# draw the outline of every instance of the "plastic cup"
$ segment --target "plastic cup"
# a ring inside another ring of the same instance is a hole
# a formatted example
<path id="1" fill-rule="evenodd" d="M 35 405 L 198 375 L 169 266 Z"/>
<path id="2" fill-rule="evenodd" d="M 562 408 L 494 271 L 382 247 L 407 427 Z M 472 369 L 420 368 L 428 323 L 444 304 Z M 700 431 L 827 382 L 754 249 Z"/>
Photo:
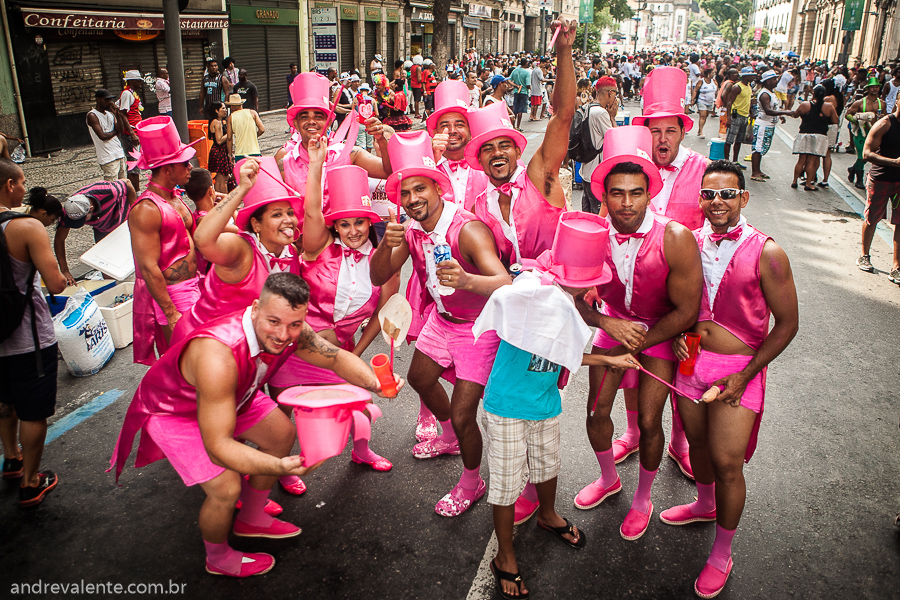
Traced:
<path id="1" fill-rule="evenodd" d="M 680 362 L 679 371 L 682 375 L 687 376 L 693 375 L 697 354 L 698 354 L 701 337 L 698 333 L 688 332 L 684 334 L 684 340 L 687 346 L 688 354 L 689 354 L 688 358 Z"/>
<path id="2" fill-rule="evenodd" d="M 372 357 L 370 364 L 378 379 L 384 394 L 388 397 L 395 397 L 397 394 L 397 387 L 391 367 L 389 357 L 383 352 Z"/>

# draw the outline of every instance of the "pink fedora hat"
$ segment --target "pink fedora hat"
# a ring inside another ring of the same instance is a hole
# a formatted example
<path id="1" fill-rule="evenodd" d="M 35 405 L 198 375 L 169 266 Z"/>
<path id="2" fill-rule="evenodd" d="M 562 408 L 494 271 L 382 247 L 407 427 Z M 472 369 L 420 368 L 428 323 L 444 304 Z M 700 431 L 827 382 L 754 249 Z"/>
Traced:
<path id="1" fill-rule="evenodd" d="M 140 142 L 140 149 L 132 157 L 137 160 L 129 163 L 129 168 L 136 166 L 140 169 L 153 169 L 168 164 L 174 164 L 186 162 L 195 156 L 196 152 L 192 146 L 200 142 L 202 138 L 188 144 L 182 143 L 180 137 L 172 119 L 167 116 L 158 116 L 143 120 L 134 127 Z"/>
<path id="2" fill-rule="evenodd" d="M 483 170 L 477 159 L 481 145 L 499 137 L 510 137 L 523 153 L 527 145 L 527 141 L 523 134 L 514 128 L 509 118 L 505 102 L 494 102 L 488 106 L 470 111 L 468 117 L 470 131 L 472 138 L 465 148 L 465 157 L 468 165 L 474 169 Z"/>
<path id="3" fill-rule="evenodd" d="M 434 102 L 435 110 L 426 120 L 428 131 L 431 136 L 435 135 L 437 125 L 442 116 L 449 112 L 457 112 L 466 117 L 469 111 L 469 90 L 466 84 L 459 80 L 446 80 L 438 85 L 435 89 L 434 94 Z"/>
<path id="4" fill-rule="evenodd" d="M 687 83 L 687 74 L 680 69 L 673 67 L 657 67 L 647 76 L 643 91 L 643 116 L 633 117 L 632 122 L 636 125 L 645 125 L 648 119 L 664 117 L 676 117 L 681 118 L 685 131 L 690 131 L 693 125 L 693 121 L 688 115 L 684 114 L 685 100 L 685 94 Z"/>
<path id="5" fill-rule="evenodd" d="M 607 261 L 609 250 L 609 226 L 607 220 L 594 214 L 577 211 L 569 211 L 562 214 L 558 223 L 552 247 L 540 254 L 536 260 L 523 261 L 525 268 L 536 268 L 545 273 L 545 277 L 561 285 L 576 288 L 586 288 L 607 283 L 612 279 L 613 273 Z"/>
<path id="6" fill-rule="evenodd" d="M 239 210 L 235 219 L 236 226 L 241 230 L 246 230 L 253 213 L 261 207 L 274 202 L 285 201 L 290 202 L 299 221 L 302 222 L 303 214 L 303 200 L 298 193 L 284 183 L 274 157 L 265 156 L 255 158 L 260 164 L 260 169 L 255 184 L 243 199 L 243 207 Z M 243 159 L 236 164 L 234 168 L 235 177 L 239 180 L 240 167 L 247 159 Z"/>
<path id="7" fill-rule="evenodd" d="M 603 145 L 603 160 L 595 169 L 591 177 L 591 191 L 598 198 L 602 198 L 604 191 L 604 179 L 611 169 L 618 164 L 625 162 L 631 162 L 640 165 L 649 178 L 649 194 L 652 199 L 664 186 L 658 169 L 652 161 L 652 136 L 646 127 L 632 125 L 613 128 L 606 132 Z"/>
<path id="8" fill-rule="evenodd" d="M 318 109 L 328 114 L 331 108 L 330 91 L 331 82 L 325 77 L 319 74 L 310 72 L 303 72 L 296 76 L 290 86 L 290 91 L 292 106 L 287 109 L 287 123 L 292 126 L 297 114 L 308 109 Z"/>
<path id="9" fill-rule="evenodd" d="M 382 220 L 371 207 L 372 203 L 369 193 L 368 173 L 362 168 L 354 165 L 344 165 L 330 168 L 326 170 L 326 185 L 329 191 L 330 212 L 324 216 L 326 225 L 330 227 L 335 220 L 352 217 L 365 217 L 376 223 Z"/>
<path id="10" fill-rule="evenodd" d="M 424 130 L 414 132 L 400 132 L 392 136 L 388 142 L 388 151 L 393 172 L 388 178 L 386 184 L 386 193 L 393 202 L 397 202 L 400 194 L 400 181 L 404 178 L 416 176 L 424 176 L 433 180 L 441 186 L 441 191 L 445 193 L 452 191 L 452 187 L 449 180 L 445 174 L 436 168 L 432 146 L 432 139 Z"/>

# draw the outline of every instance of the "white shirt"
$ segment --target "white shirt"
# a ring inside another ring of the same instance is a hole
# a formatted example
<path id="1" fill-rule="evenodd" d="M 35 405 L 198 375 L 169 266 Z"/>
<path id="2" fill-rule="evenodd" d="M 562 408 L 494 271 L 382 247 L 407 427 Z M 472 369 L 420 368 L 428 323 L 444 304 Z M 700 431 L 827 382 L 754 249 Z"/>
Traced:
<path id="1" fill-rule="evenodd" d="M 689 67 L 689 80 L 692 88 L 697 82 L 701 76 L 701 71 L 698 65 L 692 62 Z"/>
<path id="2" fill-rule="evenodd" d="M 239 402 L 237 407 L 239 408 L 254 397 L 268 369 L 268 365 L 257 357 L 262 352 L 253 325 L 251 317 L 252 307 L 247 307 L 242 318 L 242 328 L 247 341 L 250 355 L 251 358 L 256 358 L 257 370 L 253 383 Z"/>
<path id="3" fill-rule="evenodd" d="M 433 253 L 434 246 L 441 244 L 448 244 L 446 237 L 453 218 L 459 208 L 457 204 L 444 201 L 441 216 L 432 232 L 427 232 L 433 243 L 423 243 L 426 272 L 426 287 L 436 304 L 438 312 L 447 313 L 441 300 L 442 295 L 451 295 L 455 290 L 439 283 Z M 413 220 L 410 227 L 425 232 L 418 221 Z"/>
<path id="4" fill-rule="evenodd" d="M 690 154 L 688 148 L 680 144 L 678 153 L 670 166 L 675 167 L 675 170 L 659 169 L 660 174 L 663 182 L 663 189 L 650 201 L 657 214 L 664 215 L 677 177 L 684 165 Z"/>
<path id="5" fill-rule="evenodd" d="M 334 307 L 334 319 L 336 323 L 360 309 L 370 299 L 372 290 L 369 259 L 373 246 L 371 242 L 367 240 L 363 245 L 356 249 L 365 256 L 362 260 L 357 262 L 352 255 L 343 257 L 339 271 Z M 348 247 L 338 238 L 333 242 L 343 249 Z"/>
<path id="6" fill-rule="evenodd" d="M 492 183 L 488 182 L 487 194 L 486 198 L 488 211 L 500 224 L 503 234 L 512 244 L 515 252 L 516 262 L 521 263 L 521 259 L 514 216 L 514 209 L 515 203 L 521 190 L 515 187 L 511 189 L 509 216 L 509 224 L 504 219 L 499 204 L 499 191 Z M 510 182 L 516 182 L 526 167 L 519 165 L 517 169 L 510 180 Z"/>
<path id="7" fill-rule="evenodd" d="M 627 310 L 631 310 L 634 272 L 636 258 L 645 238 L 631 237 L 620 245 L 615 237 L 617 231 L 608 217 L 610 234 L 609 238 L 611 249 L 611 257 L 615 266 L 620 282 L 625 285 L 625 306 Z M 647 211 L 641 224 L 636 233 L 649 234 L 655 220 L 653 214 Z"/>
<path id="8" fill-rule="evenodd" d="M 94 131 L 92 127 L 88 126 L 88 130 L 94 144 L 98 160 L 98 164 L 103 165 L 108 163 L 125 157 L 124 151 L 118 136 L 115 136 L 108 140 L 101 140 Z M 100 128 L 103 133 L 108 133 L 114 131 L 115 127 L 115 116 L 110 112 L 101 112 L 95 108 L 88 114 L 94 114 L 98 120 Z"/>
<path id="9" fill-rule="evenodd" d="M 707 220 L 701 230 L 703 238 L 703 246 L 701 254 L 702 267 L 704 278 L 704 283 L 707 287 L 710 309 L 713 310 L 716 295 L 723 277 L 731 260 L 739 247 L 751 235 L 751 228 L 747 226 L 747 219 L 742 214 L 736 226 L 728 228 L 728 233 L 739 227 L 743 227 L 740 237 L 735 241 L 724 239 L 717 244 L 708 237 L 713 231 L 711 226 Z"/>
<path id="10" fill-rule="evenodd" d="M 612 120 L 607 110 L 600 105 L 590 107 L 588 115 L 588 125 L 591 137 L 591 141 L 594 148 L 602 148 L 604 138 L 607 131 L 613 127 Z M 594 171 L 599 164 L 602 158 L 602 151 L 592 161 L 582 164 L 580 173 L 583 179 L 589 186 L 590 179 Z"/>
<path id="11" fill-rule="evenodd" d="M 780 78 L 778 83 L 775 88 L 775 91 L 786 94 L 793 82 L 793 76 L 789 70 L 785 70 L 782 74 Z"/>
<path id="12" fill-rule="evenodd" d="M 172 111 L 172 104 L 169 80 L 158 78 L 156 79 L 155 90 L 158 101 L 158 109 L 159 113 Z"/>
<path id="13" fill-rule="evenodd" d="M 262 254 L 265 262 L 270 274 L 275 273 L 288 271 L 290 269 L 276 263 L 274 266 L 270 266 L 270 258 L 289 258 L 293 256 L 291 249 L 292 246 L 289 244 L 284 247 L 280 255 L 277 257 L 264 246 L 260 240 L 258 234 L 254 233 L 252 235 L 255 240 L 257 248 Z"/>
<path id="14" fill-rule="evenodd" d="M 437 167 L 447 176 L 451 183 L 454 201 L 461 205 L 465 203 L 466 188 L 469 174 L 469 165 L 464 161 L 455 172 L 450 169 L 449 160 L 446 156 L 442 156 L 441 160 L 437 163 Z"/>
<path id="15" fill-rule="evenodd" d="M 761 101 L 763 94 L 768 94 L 770 109 L 776 111 L 781 109 L 781 104 L 775 93 L 774 93 L 764 88 L 757 93 L 757 104 L 759 108 L 756 119 L 759 123 L 764 124 L 768 127 L 773 127 L 777 125 L 778 117 L 766 114 Z"/>

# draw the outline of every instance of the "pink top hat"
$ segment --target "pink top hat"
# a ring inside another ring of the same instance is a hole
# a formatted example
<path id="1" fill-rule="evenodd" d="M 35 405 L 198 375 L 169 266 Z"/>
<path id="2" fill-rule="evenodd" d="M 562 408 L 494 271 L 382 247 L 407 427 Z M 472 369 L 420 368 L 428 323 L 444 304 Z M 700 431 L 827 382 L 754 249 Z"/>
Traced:
<path id="1" fill-rule="evenodd" d="M 270 156 L 254 158 L 261 164 L 255 184 L 243 199 L 243 207 L 239 210 L 235 219 L 236 226 L 242 230 L 246 230 L 252 215 L 256 210 L 265 205 L 273 202 L 286 201 L 290 202 L 293 207 L 298 220 L 302 220 L 303 210 L 303 200 L 298 193 L 284 183 L 274 157 Z M 235 164 L 234 171 L 235 177 L 239 180 L 240 166 L 248 159 L 244 159 Z"/>
<path id="2" fill-rule="evenodd" d="M 140 150 L 132 156 L 137 160 L 128 163 L 130 168 L 136 165 L 138 169 L 153 169 L 168 164 L 174 164 L 186 162 L 195 156 L 196 152 L 192 146 L 200 142 L 202 138 L 188 144 L 182 143 L 180 137 L 172 119 L 167 116 L 158 116 L 143 120 L 134 127 L 140 142 Z"/>
<path id="3" fill-rule="evenodd" d="M 308 109 L 317 109 L 322 111 L 327 115 L 331 110 L 330 97 L 330 90 L 331 82 L 325 77 L 319 74 L 310 72 L 298 73 L 289 87 L 292 102 L 292 106 L 287 109 L 287 122 L 292 127 L 297 114 Z"/>
<path id="4" fill-rule="evenodd" d="M 544 272 L 548 278 L 563 286 L 578 288 L 586 288 L 607 283 L 612 279 L 613 273 L 606 259 L 609 252 L 609 229 L 607 220 L 595 214 L 578 211 L 570 211 L 562 214 L 558 223 L 552 247 L 540 254 L 536 260 L 523 260 L 525 268 L 537 268 Z"/>
<path id="5" fill-rule="evenodd" d="M 652 136 L 649 130 L 642 126 L 632 125 L 613 128 L 606 132 L 603 145 L 603 160 L 595 169 L 591 177 L 591 191 L 598 198 L 602 198 L 604 191 L 604 179 L 611 169 L 619 163 L 632 162 L 641 166 L 649 179 L 649 194 L 651 198 L 657 195 L 664 185 L 658 169 L 652 161 Z"/>
<path id="6" fill-rule="evenodd" d="M 330 227 L 335 220 L 352 217 L 363 217 L 368 218 L 373 222 L 380 222 L 380 218 L 371 207 L 372 203 L 369 193 L 368 174 L 363 168 L 353 165 L 344 165 L 330 168 L 326 170 L 326 185 L 329 191 L 329 199 L 331 212 L 324 216 L 325 224 Z"/>
<path id="7" fill-rule="evenodd" d="M 426 120 L 429 135 L 435 135 L 437 125 L 442 116 L 449 112 L 457 112 L 466 117 L 469 112 L 470 91 L 465 83 L 459 80 L 446 80 L 436 87 L 434 93 L 434 100 L 435 110 Z"/>
<path id="8" fill-rule="evenodd" d="M 393 202 L 397 202 L 400 194 L 400 181 L 404 178 L 416 176 L 424 176 L 433 180 L 441 186 L 442 192 L 447 193 L 452 191 L 452 187 L 448 178 L 443 172 L 437 169 L 433 158 L 432 139 L 424 130 L 414 132 L 399 132 L 392 136 L 388 142 L 388 151 L 393 172 L 388 178 L 386 184 L 386 193 Z"/>
<path id="9" fill-rule="evenodd" d="M 634 117 L 631 121 L 636 125 L 644 126 L 648 119 L 663 117 L 679 117 L 682 121 L 685 131 L 690 131 L 693 125 L 693 120 L 688 116 L 684 114 L 685 100 L 685 92 L 687 84 L 687 73 L 675 67 L 657 67 L 647 76 L 643 91 L 644 104 L 642 116 Z"/>
<path id="10" fill-rule="evenodd" d="M 510 137 L 523 153 L 527 145 L 527 141 L 523 134 L 516 130 L 510 120 L 505 102 L 495 102 L 485 107 L 468 112 L 469 127 L 472 138 L 465 148 L 465 158 L 469 166 L 475 169 L 483 170 L 478 160 L 478 155 L 481 145 L 499 137 Z"/>

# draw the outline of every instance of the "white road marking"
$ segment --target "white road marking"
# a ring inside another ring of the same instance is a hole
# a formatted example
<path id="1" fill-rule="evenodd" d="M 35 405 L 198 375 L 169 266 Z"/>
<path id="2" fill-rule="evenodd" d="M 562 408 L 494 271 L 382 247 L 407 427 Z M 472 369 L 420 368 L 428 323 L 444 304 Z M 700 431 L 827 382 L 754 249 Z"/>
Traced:
<path id="1" fill-rule="evenodd" d="M 493 532 L 486 548 L 482 559 L 466 598 L 466 600 L 480 600 L 493 598 L 495 586 L 493 574 L 491 573 L 490 564 L 497 552 L 498 548 L 497 536 Z"/>

